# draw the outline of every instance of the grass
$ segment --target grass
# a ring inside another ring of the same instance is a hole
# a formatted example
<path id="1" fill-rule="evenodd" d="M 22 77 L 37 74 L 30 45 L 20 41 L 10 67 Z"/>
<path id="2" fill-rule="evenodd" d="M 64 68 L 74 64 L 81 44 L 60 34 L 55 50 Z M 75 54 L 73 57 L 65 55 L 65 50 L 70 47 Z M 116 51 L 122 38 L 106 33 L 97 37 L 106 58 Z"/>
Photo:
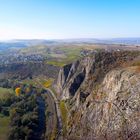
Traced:
<path id="1" fill-rule="evenodd" d="M 8 133 L 9 129 L 9 125 L 10 119 L 9 117 L 4 117 L 0 116 L 0 140 L 6 140 L 7 138 Z"/>
<path id="2" fill-rule="evenodd" d="M 73 46 L 71 47 L 64 47 L 56 48 L 55 51 L 57 51 L 58 50 L 63 52 L 63 55 L 66 57 L 53 58 L 47 61 L 47 64 L 54 65 L 54 66 L 63 67 L 63 66 L 72 62 L 80 58 L 81 56 L 80 51 L 84 48 L 80 46 L 81 47 L 75 46 L 77 47 Z"/>
<path id="3" fill-rule="evenodd" d="M 132 64 L 132 66 L 140 66 L 140 61 L 138 59 L 136 62 L 135 60 Z"/>
<path id="4" fill-rule="evenodd" d="M 53 84 L 54 80 L 53 78 L 45 78 L 41 76 L 37 77 L 33 79 L 26 79 L 21 81 L 22 84 L 32 85 L 36 87 L 42 87 L 42 86 L 47 88 L 51 88 L 52 84 Z"/>
<path id="5" fill-rule="evenodd" d="M 47 64 L 56 66 L 60 67 L 64 67 L 62 66 L 66 65 L 65 61 L 61 60 L 62 61 L 54 60 L 51 60 L 47 61 Z"/>
<path id="6" fill-rule="evenodd" d="M 62 117 L 63 127 L 63 134 L 65 135 L 66 134 L 67 122 L 68 112 L 64 101 L 60 101 L 60 108 Z"/>
<path id="7" fill-rule="evenodd" d="M 31 85 L 35 86 L 38 85 L 35 81 L 34 79 L 26 79 L 21 81 L 23 85 L 24 84 Z"/>
<path id="8" fill-rule="evenodd" d="M 52 86 L 53 80 L 54 79 L 49 79 L 47 80 L 43 83 L 44 87 L 48 88 Z"/>
<path id="9" fill-rule="evenodd" d="M 72 62 L 80 58 L 82 56 L 78 55 L 71 54 L 70 53 L 66 55 L 68 56 L 64 59 L 55 59 L 47 61 L 47 64 L 54 65 L 54 66 L 63 67 L 63 66 Z"/>
<path id="10" fill-rule="evenodd" d="M 125 69 L 126 68 L 129 67 L 129 70 L 133 70 L 135 72 L 140 73 L 140 60 L 139 59 L 137 60 L 133 60 L 131 63 L 131 61 L 128 63 L 124 64 Z"/>
<path id="11" fill-rule="evenodd" d="M 11 89 L 4 88 L 0 87 L 0 99 L 3 99 L 8 97 L 12 94 L 14 94 L 14 91 Z"/>

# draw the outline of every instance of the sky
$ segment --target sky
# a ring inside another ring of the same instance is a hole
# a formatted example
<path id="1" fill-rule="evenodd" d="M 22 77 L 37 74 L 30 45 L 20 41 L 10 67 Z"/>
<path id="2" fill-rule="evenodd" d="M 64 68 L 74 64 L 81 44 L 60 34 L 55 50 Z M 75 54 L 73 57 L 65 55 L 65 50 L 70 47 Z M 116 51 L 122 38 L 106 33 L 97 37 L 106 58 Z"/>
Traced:
<path id="1" fill-rule="evenodd" d="M 107 38 L 130 37 L 140 37 L 140 0 L 0 0 L 0 40 L 17 39 L 58 39 L 79 38 Z"/>

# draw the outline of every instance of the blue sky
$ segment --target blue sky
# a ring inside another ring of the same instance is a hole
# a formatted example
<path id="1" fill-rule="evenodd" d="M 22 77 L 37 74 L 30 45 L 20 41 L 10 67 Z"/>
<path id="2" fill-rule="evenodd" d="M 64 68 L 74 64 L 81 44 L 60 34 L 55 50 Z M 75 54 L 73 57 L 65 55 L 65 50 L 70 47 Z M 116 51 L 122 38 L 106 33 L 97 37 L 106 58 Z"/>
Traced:
<path id="1" fill-rule="evenodd" d="M 140 0 L 0 0 L 0 39 L 52 39 L 75 38 L 106 38 L 127 37 L 140 37 Z"/>

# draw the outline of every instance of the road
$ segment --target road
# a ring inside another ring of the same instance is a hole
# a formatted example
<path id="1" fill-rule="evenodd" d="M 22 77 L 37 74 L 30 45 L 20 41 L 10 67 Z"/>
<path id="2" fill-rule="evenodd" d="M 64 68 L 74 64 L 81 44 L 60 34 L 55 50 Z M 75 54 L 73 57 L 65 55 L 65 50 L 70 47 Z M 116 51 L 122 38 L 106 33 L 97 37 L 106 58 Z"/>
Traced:
<path id="1" fill-rule="evenodd" d="M 44 89 L 47 91 L 45 92 L 47 96 L 47 106 L 48 104 L 47 109 L 48 113 L 47 116 L 48 114 L 48 119 L 46 125 L 46 133 L 45 135 L 47 136 L 46 139 L 49 140 L 50 136 L 52 135 L 53 131 L 57 129 L 57 133 L 56 140 L 63 140 L 63 136 L 62 133 L 63 129 L 63 125 L 62 120 L 61 113 L 59 105 L 59 102 L 52 90 L 43 86 L 40 82 L 41 81 L 37 81 L 35 82 L 39 84 L 37 85 L 39 85 Z"/>
<path id="2" fill-rule="evenodd" d="M 57 140 L 63 140 L 62 132 L 63 128 L 62 122 L 61 113 L 59 105 L 59 102 L 55 95 L 50 89 L 46 88 L 44 88 L 47 92 L 48 90 L 47 96 L 48 94 L 47 98 L 48 96 L 48 103 L 50 107 L 50 108 L 54 108 L 50 110 L 52 111 L 51 112 L 55 113 L 54 117 L 56 114 L 57 120 L 57 131 L 58 135 L 57 136 Z M 53 120 L 56 120 L 52 118 L 51 120 L 50 120 L 52 124 L 54 124 Z M 47 128 L 51 130 L 48 131 L 50 131 L 53 129 Z"/>
<path id="3" fill-rule="evenodd" d="M 46 100 L 47 108 L 47 112 L 46 116 L 47 114 L 46 119 L 47 117 L 46 122 L 46 132 L 45 136 L 46 134 L 46 139 L 49 140 L 52 136 L 53 135 L 55 128 L 56 130 L 57 124 L 57 116 L 56 112 L 55 103 L 53 97 L 49 94 L 47 93 L 49 92 L 45 92 L 46 94 Z"/>

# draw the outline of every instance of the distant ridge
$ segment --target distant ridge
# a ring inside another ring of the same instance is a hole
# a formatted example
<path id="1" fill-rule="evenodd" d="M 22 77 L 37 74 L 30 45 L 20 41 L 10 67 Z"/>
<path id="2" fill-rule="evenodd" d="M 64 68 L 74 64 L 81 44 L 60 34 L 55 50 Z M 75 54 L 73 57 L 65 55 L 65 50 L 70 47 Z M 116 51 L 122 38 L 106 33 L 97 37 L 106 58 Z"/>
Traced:
<path id="1" fill-rule="evenodd" d="M 90 44 L 94 43 L 92 44 L 117 44 L 134 45 L 140 45 L 140 37 L 135 37 L 137 38 L 117 38 L 103 39 L 89 38 L 85 38 L 69 39 L 49 39 L 51 40 L 43 39 L 19 39 L 3 41 L 0 41 L 0 51 L 2 51 L 13 48 L 24 48 L 29 46 L 44 45 L 53 45 L 61 43 L 60 44 L 62 45 L 64 43 L 72 44 L 70 43 L 82 44 L 80 43 L 86 44 L 90 43 Z"/>
<path id="2" fill-rule="evenodd" d="M 123 37 L 125 38 L 100 38 L 102 39 L 98 38 L 78 38 L 62 39 L 18 39 L 3 41 L 1 40 L 0 42 L 5 43 L 17 43 L 32 44 L 41 44 L 39 43 L 43 44 L 42 43 L 46 44 L 45 43 L 64 42 L 70 43 L 75 42 L 84 42 L 89 43 L 87 42 L 94 43 L 115 43 L 130 44 L 140 44 L 140 37 L 131 37 L 127 38 Z"/>

